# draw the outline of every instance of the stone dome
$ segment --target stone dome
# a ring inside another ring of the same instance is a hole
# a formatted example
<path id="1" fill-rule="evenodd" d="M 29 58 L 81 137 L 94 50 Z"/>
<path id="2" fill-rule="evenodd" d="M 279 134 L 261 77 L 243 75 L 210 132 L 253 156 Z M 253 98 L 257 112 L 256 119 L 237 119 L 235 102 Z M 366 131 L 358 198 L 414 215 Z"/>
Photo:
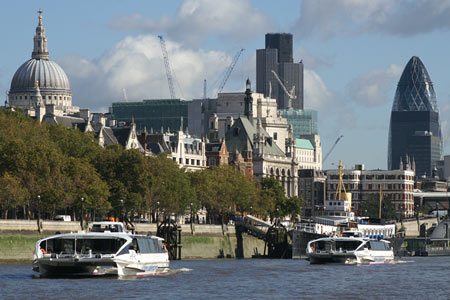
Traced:
<path id="1" fill-rule="evenodd" d="M 13 76 L 8 96 L 8 105 L 12 107 L 18 107 L 27 110 L 33 110 L 39 106 L 54 105 L 56 109 L 68 113 L 78 112 L 79 108 L 72 105 L 72 93 L 67 75 L 57 63 L 51 61 L 47 47 L 47 39 L 42 21 L 42 10 L 39 10 L 39 21 L 34 38 L 34 46 L 31 58 L 19 67 Z"/>
<path id="2" fill-rule="evenodd" d="M 10 92 L 19 92 L 34 91 L 36 84 L 38 80 L 41 91 L 64 92 L 70 92 L 70 84 L 67 76 L 61 67 L 56 63 L 47 59 L 36 59 L 32 58 L 20 66 L 14 75 L 11 83 Z"/>

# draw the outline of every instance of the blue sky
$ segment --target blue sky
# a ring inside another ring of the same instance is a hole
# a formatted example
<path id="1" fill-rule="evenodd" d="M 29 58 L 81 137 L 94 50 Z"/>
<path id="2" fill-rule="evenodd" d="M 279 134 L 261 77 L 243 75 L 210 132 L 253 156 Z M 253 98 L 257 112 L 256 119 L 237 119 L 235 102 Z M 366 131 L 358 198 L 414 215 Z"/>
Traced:
<path id="1" fill-rule="evenodd" d="M 31 56 L 33 37 L 38 18 L 37 9 L 42 8 L 51 59 L 61 65 L 69 77 L 73 94 L 73 104 L 96 111 L 106 111 L 112 102 L 122 101 L 124 88 L 129 102 L 146 99 L 169 98 L 169 92 L 157 34 L 165 37 L 173 71 L 176 77 L 176 95 L 189 99 L 201 97 L 203 92 L 203 78 L 208 80 L 208 94 L 212 96 L 234 55 L 241 47 L 245 49 L 223 91 L 241 91 L 248 76 L 255 85 L 255 49 L 264 48 L 264 34 L 268 32 L 290 32 L 294 34 L 295 61 L 303 59 L 305 67 L 305 107 L 319 110 L 319 130 L 325 155 L 339 135 L 345 135 L 324 164 L 324 169 L 333 168 L 341 158 L 347 167 L 362 163 L 369 169 L 386 169 L 389 119 L 396 86 L 404 67 L 412 55 L 419 56 L 427 68 L 433 82 L 437 96 L 444 139 L 450 132 L 450 59 L 450 1 L 416 0 L 279 0 L 188 0 L 154 1 L 144 0 L 123 1 L 109 0 L 83 1 L 2 1 L 0 34 L 3 38 L 0 63 L 0 89 L 3 93 L 8 89 L 15 70 Z"/>

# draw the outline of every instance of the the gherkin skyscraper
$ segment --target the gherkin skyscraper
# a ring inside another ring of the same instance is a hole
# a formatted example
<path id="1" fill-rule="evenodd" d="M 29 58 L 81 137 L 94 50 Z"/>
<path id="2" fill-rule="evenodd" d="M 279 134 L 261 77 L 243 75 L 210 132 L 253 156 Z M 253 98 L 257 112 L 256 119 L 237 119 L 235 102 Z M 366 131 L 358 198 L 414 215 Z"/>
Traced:
<path id="1" fill-rule="evenodd" d="M 401 76 L 396 92 L 391 114 L 388 147 L 388 168 L 391 170 L 398 169 L 403 165 L 408 164 L 416 170 L 416 176 L 425 176 L 430 177 L 437 161 L 442 160 L 443 150 L 439 117 L 439 111 L 437 105 L 437 101 L 433 85 L 430 77 L 424 65 L 419 57 L 413 56 L 407 64 Z"/>

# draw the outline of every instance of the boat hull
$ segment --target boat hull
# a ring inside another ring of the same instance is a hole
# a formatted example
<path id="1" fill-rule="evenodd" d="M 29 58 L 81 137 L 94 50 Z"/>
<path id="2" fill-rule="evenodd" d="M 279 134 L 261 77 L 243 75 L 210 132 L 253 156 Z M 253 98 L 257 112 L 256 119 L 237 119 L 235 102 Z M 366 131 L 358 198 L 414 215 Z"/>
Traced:
<path id="1" fill-rule="evenodd" d="M 353 254 L 348 253 L 344 254 L 322 253 L 313 253 L 308 255 L 309 260 L 311 264 L 329 264 L 327 263 L 336 264 L 356 264 L 357 262 L 356 256 Z"/>
<path id="2" fill-rule="evenodd" d="M 169 271 L 169 263 L 164 263 L 164 262 L 152 264 L 144 264 L 124 262 L 117 261 L 117 276 L 143 276 L 158 275 L 167 274 Z"/>

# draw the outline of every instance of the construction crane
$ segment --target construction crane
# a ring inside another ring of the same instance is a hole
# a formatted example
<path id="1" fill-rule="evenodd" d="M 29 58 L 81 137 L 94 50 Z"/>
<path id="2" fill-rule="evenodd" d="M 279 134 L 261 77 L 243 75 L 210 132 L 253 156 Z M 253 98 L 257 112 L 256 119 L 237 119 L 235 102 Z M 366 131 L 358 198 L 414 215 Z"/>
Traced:
<path id="1" fill-rule="evenodd" d="M 243 48 L 241 48 L 235 55 L 232 62 L 228 68 L 227 69 L 223 79 L 222 80 L 217 91 L 217 94 L 221 92 L 223 89 L 226 83 L 240 56 L 245 49 Z"/>
<path id="2" fill-rule="evenodd" d="M 126 89 L 124 88 L 122 88 L 123 96 L 123 100 L 126 102 L 128 102 L 128 97 L 127 96 Z"/>
<path id="3" fill-rule="evenodd" d="M 295 94 L 295 86 L 292 86 L 290 93 L 287 89 L 280 78 L 279 77 L 277 73 L 273 70 L 271 70 L 271 71 L 281 86 L 288 97 L 289 99 L 288 108 L 291 108 L 292 106 L 292 100 L 294 100 L 297 98 Z"/>
<path id="4" fill-rule="evenodd" d="M 335 147 L 341 139 L 342 137 L 343 139 L 343 135 L 340 135 L 336 140 L 331 148 L 325 156 L 322 161 L 322 163 L 324 163 L 331 153 Z"/>
<path id="5" fill-rule="evenodd" d="M 172 99 L 176 98 L 174 87 L 172 74 L 170 66 L 169 59 L 166 47 L 165 41 L 163 37 L 164 36 L 159 35 L 158 37 L 160 40 L 160 44 L 163 56 L 166 72 L 166 74 L 168 82 L 170 94 Z"/>

